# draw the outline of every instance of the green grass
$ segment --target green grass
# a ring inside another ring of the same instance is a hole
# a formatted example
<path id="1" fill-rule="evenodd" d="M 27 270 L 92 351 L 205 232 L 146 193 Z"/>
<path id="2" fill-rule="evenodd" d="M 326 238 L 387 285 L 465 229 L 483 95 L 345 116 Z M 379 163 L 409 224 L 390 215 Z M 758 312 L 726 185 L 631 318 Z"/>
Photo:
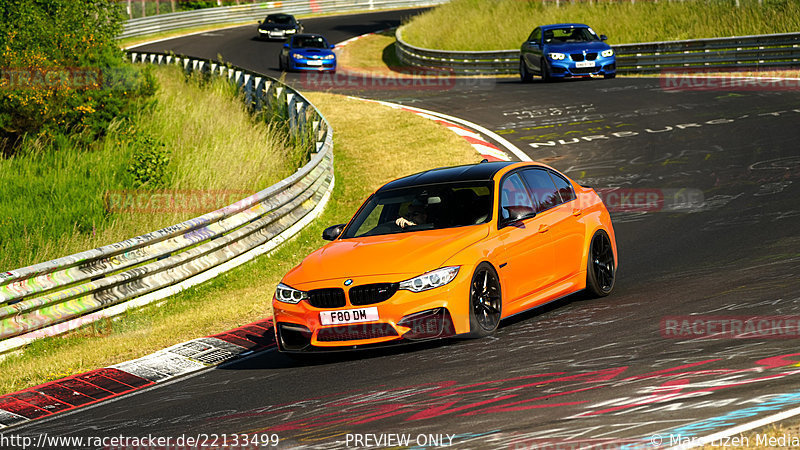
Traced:
<path id="1" fill-rule="evenodd" d="M 231 85 L 221 79 L 204 86 L 195 80 L 186 80 L 179 68 L 161 67 L 154 71 L 160 83 L 155 106 L 143 106 L 131 121 L 113 123 L 105 138 L 84 147 L 62 136 L 26 141 L 12 159 L 0 159 L 0 271 L 10 270 L 123 240 L 195 217 L 203 213 L 196 210 L 154 213 L 116 212 L 107 210 L 105 200 L 106 192 L 137 190 L 146 193 L 154 186 L 138 187 L 128 169 L 135 153 L 161 143 L 169 160 L 160 189 L 222 192 L 220 201 L 202 205 L 207 212 L 223 206 L 232 197 L 224 191 L 237 191 L 240 199 L 243 192 L 256 192 L 291 174 L 301 161 L 298 149 L 288 144 L 284 134 L 263 122 L 255 121 L 246 110 Z"/>
<path id="2" fill-rule="evenodd" d="M 477 162 L 480 158 L 468 143 L 440 125 L 409 113 L 332 94 L 314 93 L 308 97 L 325 115 L 335 130 L 334 143 L 336 185 L 329 203 L 321 217 L 271 254 L 263 256 L 203 284 L 189 289 L 158 304 L 128 313 L 113 320 L 107 320 L 61 337 L 40 340 L 0 361 L 0 394 L 12 392 L 51 380 L 132 359 L 190 339 L 225 331 L 271 315 L 270 300 L 276 284 L 287 271 L 309 253 L 324 243 L 320 236 L 325 226 L 347 221 L 364 199 L 381 184 L 404 175 L 434 167 Z"/>
<path id="3" fill-rule="evenodd" d="M 539 0 L 455 0 L 413 18 L 404 29 L 403 39 L 410 44 L 425 48 L 452 50 L 486 50 L 517 49 L 536 26 L 553 23 L 571 22 L 586 23 L 599 34 L 606 34 L 612 44 L 630 43 L 792 32 L 800 31 L 800 2 L 793 0 L 765 0 L 761 7 L 756 0 L 741 0 L 742 8 L 735 8 L 733 0 L 640 1 L 633 3 L 622 1 L 617 2 L 601 1 L 591 3 L 562 1 L 559 8 L 551 0 L 544 4 Z"/>
<path id="4" fill-rule="evenodd" d="M 394 30 L 390 30 L 368 36 L 350 43 L 343 47 L 339 55 L 338 64 L 341 68 L 354 69 L 369 72 L 383 71 L 389 68 L 398 68 L 403 65 L 396 56 Z"/>

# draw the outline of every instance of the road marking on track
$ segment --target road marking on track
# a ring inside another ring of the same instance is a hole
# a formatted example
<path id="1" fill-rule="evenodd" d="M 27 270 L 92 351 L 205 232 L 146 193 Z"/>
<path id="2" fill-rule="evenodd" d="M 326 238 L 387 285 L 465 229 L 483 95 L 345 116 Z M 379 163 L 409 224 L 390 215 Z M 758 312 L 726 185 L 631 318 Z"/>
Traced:
<path id="1" fill-rule="evenodd" d="M 381 104 L 385 106 L 410 112 L 427 119 L 435 121 L 448 128 L 455 133 L 465 138 L 481 156 L 490 161 L 510 161 L 511 159 L 507 153 L 483 138 L 481 134 L 485 135 L 499 144 L 515 156 L 521 161 L 532 161 L 532 159 L 508 141 L 495 133 L 475 123 L 456 117 L 429 110 L 394 103 L 351 96 L 353 99 Z"/>
<path id="2" fill-rule="evenodd" d="M 693 448 L 703 446 L 713 442 L 717 442 L 729 437 L 733 436 L 780 421 L 800 415 L 800 407 L 798 407 L 754 421 L 733 427 L 707 436 L 694 439 L 689 443 L 670 447 L 669 450 L 680 450 Z"/>

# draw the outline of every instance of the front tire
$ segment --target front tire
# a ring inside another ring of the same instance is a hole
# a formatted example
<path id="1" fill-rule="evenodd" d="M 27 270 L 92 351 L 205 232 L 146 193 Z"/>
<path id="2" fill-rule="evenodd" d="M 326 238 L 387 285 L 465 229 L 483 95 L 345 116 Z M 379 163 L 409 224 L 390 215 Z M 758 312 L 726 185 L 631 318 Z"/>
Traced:
<path id="1" fill-rule="evenodd" d="M 490 264 L 483 262 L 475 269 L 470 286 L 469 302 L 470 314 L 470 330 L 469 337 L 478 338 L 490 335 L 498 328 L 502 311 L 502 297 L 500 281 L 496 271 Z"/>
<path id="2" fill-rule="evenodd" d="M 528 83 L 532 81 L 533 80 L 533 76 L 532 75 L 528 70 L 523 58 L 520 58 L 520 65 L 519 70 L 520 78 L 522 83 Z"/>
<path id="3" fill-rule="evenodd" d="M 611 79 L 615 78 L 616 74 L 617 73 L 612 73 L 610 74 L 604 74 L 604 79 Z"/>
<path id="4" fill-rule="evenodd" d="M 613 249 L 608 235 L 604 230 L 599 230 L 593 235 L 589 248 L 587 262 L 587 269 L 586 292 L 593 297 L 603 297 L 609 295 L 612 291 L 615 284 L 616 268 Z"/>
<path id="5" fill-rule="evenodd" d="M 545 59 L 542 59 L 540 63 L 541 79 L 544 82 L 548 82 L 552 81 L 552 78 L 550 74 L 550 69 Z"/>

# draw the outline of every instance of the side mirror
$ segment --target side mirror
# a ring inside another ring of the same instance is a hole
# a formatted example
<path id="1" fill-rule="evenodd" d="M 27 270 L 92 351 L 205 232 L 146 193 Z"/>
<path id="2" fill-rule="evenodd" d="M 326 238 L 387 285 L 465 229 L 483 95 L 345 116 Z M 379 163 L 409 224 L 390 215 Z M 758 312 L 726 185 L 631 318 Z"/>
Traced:
<path id="1" fill-rule="evenodd" d="M 262 23 L 262 22 L 260 19 L 258 22 L 258 25 L 261 25 Z"/>
<path id="2" fill-rule="evenodd" d="M 321 237 L 325 240 L 332 241 L 340 236 L 346 224 L 338 224 L 340 225 L 336 225 L 326 228 L 323 232 Z"/>
<path id="3" fill-rule="evenodd" d="M 288 43 L 284 43 L 283 46 L 283 48 L 287 49 L 291 48 L 290 47 Z"/>
<path id="4" fill-rule="evenodd" d="M 334 49 L 335 47 L 335 45 L 330 45 L 330 49 Z"/>
<path id="5" fill-rule="evenodd" d="M 609 39 L 608 38 L 606 35 L 603 34 L 601 35 L 600 36 L 601 41 L 605 41 Z"/>

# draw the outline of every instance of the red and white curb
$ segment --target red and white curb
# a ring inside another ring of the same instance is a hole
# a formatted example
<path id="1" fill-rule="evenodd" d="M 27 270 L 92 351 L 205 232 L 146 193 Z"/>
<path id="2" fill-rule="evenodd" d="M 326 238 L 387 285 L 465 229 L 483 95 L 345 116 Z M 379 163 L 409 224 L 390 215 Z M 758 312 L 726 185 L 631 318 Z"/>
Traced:
<path id="1" fill-rule="evenodd" d="M 338 50 L 347 45 L 353 42 L 366 37 L 382 33 L 393 28 L 385 28 L 387 29 L 377 30 L 377 31 L 364 34 L 356 36 L 340 42 L 335 45 L 335 50 Z"/>
<path id="2" fill-rule="evenodd" d="M 354 99 L 376 103 L 396 109 L 406 111 L 436 122 L 446 127 L 463 138 L 472 145 L 475 150 L 485 159 L 489 161 L 511 161 L 509 154 L 487 140 L 482 135 L 488 136 L 521 161 L 533 161 L 530 157 L 508 141 L 495 133 L 481 126 L 463 119 L 424 109 L 388 102 L 355 97 L 348 97 Z"/>
<path id="3" fill-rule="evenodd" d="M 0 396 L 0 430 L 36 419 L 40 419 L 88 406 L 215 366 L 231 360 L 275 347 L 272 319 L 268 318 L 230 331 L 181 343 L 137 359 L 57 380 L 11 394 Z"/>

